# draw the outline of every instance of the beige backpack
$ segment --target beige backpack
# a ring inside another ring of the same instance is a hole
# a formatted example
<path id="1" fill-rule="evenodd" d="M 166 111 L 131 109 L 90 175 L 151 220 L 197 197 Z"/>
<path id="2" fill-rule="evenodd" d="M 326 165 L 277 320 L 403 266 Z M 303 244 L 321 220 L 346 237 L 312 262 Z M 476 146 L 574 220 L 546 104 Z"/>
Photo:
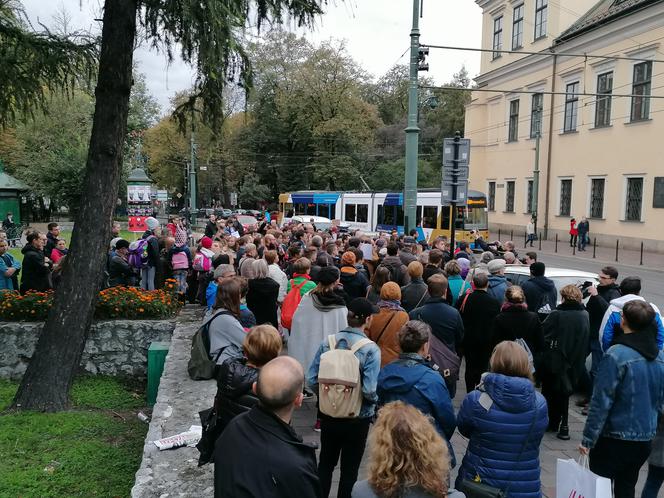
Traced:
<path id="1" fill-rule="evenodd" d="M 367 338 L 360 339 L 349 349 L 338 349 L 335 335 L 328 336 L 329 350 L 321 355 L 318 378 L 319 388 L 319 402 L 321 413 L 336 418 L 355 418 L 359 416 L 362 403 L 362 389 L 360 363 L 355 353 L 365 346 L 374 342 Z"/>

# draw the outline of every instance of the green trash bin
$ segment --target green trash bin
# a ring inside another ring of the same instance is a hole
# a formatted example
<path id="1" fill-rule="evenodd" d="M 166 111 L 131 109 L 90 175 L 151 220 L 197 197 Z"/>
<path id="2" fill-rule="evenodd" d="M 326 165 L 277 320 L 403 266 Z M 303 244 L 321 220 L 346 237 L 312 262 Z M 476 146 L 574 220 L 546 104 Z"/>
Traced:
<path id="1" fill-rule="evenodd" d="M 147 388 L 147 402 L 149 406 L 153 406 L 156 402 L 157 395 L 161 376 L 163 372 L 166 355 L 167 355 L 170 342 L 152 342 L 149 347 L 147 361 L 147 375 L 148 379 Z"/>

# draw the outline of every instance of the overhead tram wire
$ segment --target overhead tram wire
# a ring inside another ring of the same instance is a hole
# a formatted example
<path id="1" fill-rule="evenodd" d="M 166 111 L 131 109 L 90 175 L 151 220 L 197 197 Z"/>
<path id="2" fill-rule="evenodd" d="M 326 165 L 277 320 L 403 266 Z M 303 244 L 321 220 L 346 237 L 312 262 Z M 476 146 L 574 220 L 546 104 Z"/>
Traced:
<path id="1" fill-rule="evenodd" d="M 542 90 L 512 90 L 496 89 L 474 88 L 470 89 L 461 87 L 447 86 L 422 85 L 420 88 L 433 90 L 454 91 L 462 91 L 483 92 L 493 93 L 514 94 L 529 94 L 558 95 L 566 96 L 572 94 L 569 92 L 554 92 Z M 573 95 L 580 96 L 614 97 L 617 98 L 631 98 L 664 99 L 664 95 L 650 95 L 628 94 L 613 94 L 601 93 L 579 92 L 574 92 Z"/>

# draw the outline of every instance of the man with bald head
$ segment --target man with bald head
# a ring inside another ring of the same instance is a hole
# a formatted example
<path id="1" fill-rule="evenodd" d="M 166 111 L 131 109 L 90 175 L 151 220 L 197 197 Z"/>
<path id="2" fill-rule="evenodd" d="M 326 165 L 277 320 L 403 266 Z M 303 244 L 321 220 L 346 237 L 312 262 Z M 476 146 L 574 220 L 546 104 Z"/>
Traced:
<path id="1" fill-rule="evenodd" d="M 294 409 L 301 406 L 303 399 L 304 372 L 299 362 L 287 356 L 279 356 L 262 367 L 253 389 L 259 400 L 259 404 L 246 413 L 235 417 L 228 425 L 215 444 L 215 498 L 282 497 L 321 498 L 320 482 L 318 476 L 314 446 L 303 442 L 301 438 L 290 425 Z"/>

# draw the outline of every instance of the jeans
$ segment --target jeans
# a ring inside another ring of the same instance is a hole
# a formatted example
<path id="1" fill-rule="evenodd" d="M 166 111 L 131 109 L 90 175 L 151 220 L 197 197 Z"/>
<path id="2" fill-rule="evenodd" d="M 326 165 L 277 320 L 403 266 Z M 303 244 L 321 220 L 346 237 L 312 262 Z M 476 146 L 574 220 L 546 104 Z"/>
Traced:
<path id="1" fill-rule="evenodd" d="M 590 470 L 600 476 L 609 478 L 613 481 L 614 493 L 614 498 L 634 498 L 640 468 L 646 462 L 651 450 L 651 441 L 631 441 L 600 437 L 595 446 L 590 450 Z"/>
<path id="2" fill-rule="evenodd" d="M 178 288 L 178 292 L 184 294 L 187 290 L 187 278 L 188 270 L 176 270 L 173 272 L 173 276 L 177 282 Z"/>
<path id="3" fill-rule="evenodd" d="M 660 467 L 649 465 L 648 473 L 646 482 L 642 491 L 641 498 L 657 498 L 659 490 L 664 482 L 664 467 Z"/>
<path id="4" fill-rule="evenodd" d="M 568 426 L 569 399 L 569 395 L 563 393 L 551 387 L 550 381 L 547 382 L 548 379 L 544 379 L 542 383 L 542 394 L 546 399 L 548 408 L 549 424 L 549 428 L 557 430 L 562 426 Z"/>
<path id="5" fill-rule="evenodd" d="M 527 247 L 528 243 L 530 243 L 530 246 L 533 247 L 533 243 L 536 237 L 535 234 L 527 234 L 527 238 L 524 247 Z"/>
<path id="6" fill-rule="evenodd" d="M 578 249 L 584 251 L 588 241 L 587 236 L 588 238 L 587 234 L 579 234 L 578 239 Z"/>
<path id="7" fill-rule="evenodd" d="M 155 285 L 156 267 L 151 266 L 141 269 L 141 288 L 148 290 L 155 290 Z"/>
<path id="8" fill-rule="evenodd" d="M 591 368 L 590 372 L 591 384 L 595 385 L 594 384 L 595 377 L 596 377 L 600 362 L 602 360 L 603 354 L 599 340 L 600 339 L 591 339 L 590 343 L 591 357 Z"/>
<path id="9" fill-rule="evenodd" d="M 358 473 L 364 452 L 370 424 L 370 418 L 354 419 L 342 419 L 334 418 L 321 414 L 321 447 L 318 470 L 324 497 L 329 497 L 333 472 L 341 456 L 340 478 L 337 498 L 350 498 L 353 486 L 357 480 Z"/>

